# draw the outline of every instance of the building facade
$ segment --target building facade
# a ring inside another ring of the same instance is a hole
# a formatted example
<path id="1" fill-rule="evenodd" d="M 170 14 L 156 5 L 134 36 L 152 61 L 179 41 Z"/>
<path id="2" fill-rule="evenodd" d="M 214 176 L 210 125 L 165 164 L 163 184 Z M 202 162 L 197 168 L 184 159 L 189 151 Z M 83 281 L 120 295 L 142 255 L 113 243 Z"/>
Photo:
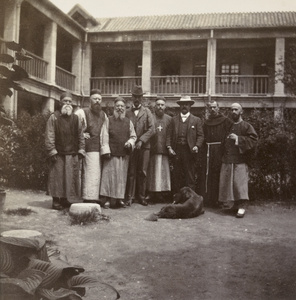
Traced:
<path id="1" fill-rule="evenodd" d="M 91 88 L 100 88 L 107 103 L 119 95 L 128 97 L 134 84 L 141 84 L 147 99 L 153 99 L 159 94 L 167 97 L 169 106 L 175 106 L 175 102 L 182 95 L 189 95 L 196 100 L 195 107 L 203 107 L 209 99 L 219 100 L 221 106 L 228 106 L 233 102 L 239 102 L 245 107 L 265 107 L 278 108 L 283 104 L 287 107 L 296 108 L 296 102 L 285 87 L 279 74 L 284 72 L 284 61 L 290 53 L 286 50 L 296 43 L 296 12 L 236 13 L 151 16 L 96 19 L 77 4 L 67 15 L 47 0 L 0 0 L 2 19 L 0 26 L 0 35 L 5 41 L 18 41 L 33 59 L 19 64 L 29 73 L 30 77 L 22 82 L 28 92 L 15 92 L 11 98 L 3 100 L 5 108 L 15 113 L 25 109 L 32 113 L 39 111 L 53 111 L 56 101 L 62 91 L 67 90 L 73 92 L 75 105 L 85 106 Z"/>

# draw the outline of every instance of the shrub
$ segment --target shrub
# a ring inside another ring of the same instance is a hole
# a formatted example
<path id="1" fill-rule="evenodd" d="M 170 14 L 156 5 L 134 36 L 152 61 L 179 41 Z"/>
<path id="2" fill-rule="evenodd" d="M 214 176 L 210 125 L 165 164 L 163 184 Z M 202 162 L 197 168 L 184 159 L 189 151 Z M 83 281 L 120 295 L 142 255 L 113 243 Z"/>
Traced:
<path id="1" fill-rule="evenodd" d="M 0 162 L 0 168 L 1 172 L 0 176 L 2 182 L 10 186 L 21 188 L 45 189 L 46 185 L 46 154 L 44 144 L 44 136 L 46 123 L 48 116 L 40 113 L 32 116 L 25 112 L 22 112 L 11 126 L 0 126 L 1 145 Z"/>
<path id="2" fill-rule="evenodd" d="M 296 119 L 293 110 L 284 110 L 284 118 L 274 118 L 274 110 L 262 109 L 254 109 L 251 114 L 247 119 L 254 127 L 259 136 L 259 139 L 254 159 L 250 171 L 250 192 L 253 199 L 269 199 L 278 198 L 282 200 L 293 199 L 295 196 L 295 187 L 296 167 L 295 156 L 296 152 L 295 148 L 296 144 Z"/>

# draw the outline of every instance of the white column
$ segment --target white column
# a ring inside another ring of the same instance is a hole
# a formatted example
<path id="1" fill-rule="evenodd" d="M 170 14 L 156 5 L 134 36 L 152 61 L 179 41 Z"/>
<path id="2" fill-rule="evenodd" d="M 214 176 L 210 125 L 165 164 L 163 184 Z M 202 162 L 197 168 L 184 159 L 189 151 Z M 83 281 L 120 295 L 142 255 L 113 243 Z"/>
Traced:
<path id="1" fill-rule="evenodd" d="M 216 74 L 216 57 L 217 47 L 217 43 L 216 39 L 212 38 L 210 38 L 209 40 L 208 38 L 207 51 L 207 69 L 206 86 L 207 92 L 209 96 L 213 95 L 215 94 Z"/>
<path id="2" fill-rule="evenodd" d="M 82 89 L 81 94 L 84 95 L 89 95 L 90 91 L 90 79 L 91 75 L 92 55 L 92 51 L 90 43 L 86 43 L 84 46 L 82 56 L 82 68 L 81 72 L 82 76 Z"/>
<path id="3" fill-rule="evenodd" d="M 283 76 L 284 72 L 285 52 L 285 38 L 276 38 L 275 45 L 275 78 L 274 95 L 277 96 L 284 96 L 285 94 L 284 88 L 284 84 L 282 81 Z"/>
<path id="4" fill-rule="evenodd" d="M 152 63 L 152 45 L 151 41 L 143 41 L 142 58 L 142 86 L 143 92 L 144 92 L 149 95 L 151 90 L 151 83 Z"/>
<path id="5" fill-rule="evenodd" d="M 15 0 L 13 1 L 6 1 L 5 6 L 4 4 L 5 10 L 5 18 L 4 22 L 5 26 L 4 33 L 4 40 L 11 41 L 19 42 L 20 18 L 21 6 L 22 0 Z M 17 116 L 17 91 L 13 89 L 13 95 L 10 97 L 7 96 L 2 99 L 4 108 L 8 111 L 11 116 Z M 8 54 L 14 55 L 14 51 L 8 49 Z"/>
<path id="6" fill-rule="evenodd" d="M 50 112 L 54 112 L 55 102 L 56 101 L 52 98 L 49 98 L 45 99 L 45 100 L 42 105 L 42 113 L 45 114 L 49 113 Z"/>
<path id="7" fill-rule="evenodd" d="M 82 82 L 81 69 L 82 71 L 82 42 L 80 41 L 76 41 L 73 46 L 72 57 L 72 73 L 76 76 L 75 87 L 75 92 L 79 93 L 81 92 Z"/>
<path id="8" fill-rule="evenodd" d="M 43 58 L 48 62 L 47 71 L 47 80 L 50 84 L 55 85 L 56 69 L 56 61 L 57 39 L 57 24 L 53 22 L 51 22 L 46 25 L 45 29 L 44 38 L 44 49 Z"/>

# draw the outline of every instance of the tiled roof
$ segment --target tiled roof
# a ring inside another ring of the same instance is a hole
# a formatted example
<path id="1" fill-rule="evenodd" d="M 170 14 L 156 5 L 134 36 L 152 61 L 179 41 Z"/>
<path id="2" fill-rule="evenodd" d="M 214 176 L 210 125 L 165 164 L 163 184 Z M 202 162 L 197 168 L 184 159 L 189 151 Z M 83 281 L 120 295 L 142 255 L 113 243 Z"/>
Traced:
<path id="1" fill-rule="evenodd" d="M 195 29 L 240 28 L 259 28 L 282 27 L 296 27 L 296 12 L 257 12 L 255 13 L 218 13 L 200 14 L 178 15 L 148 16 L 122 17 L 97 19 L 100 24 L 89 31 L 94 32 L 105 32 L 128 31 L 164 30 L 186 30 Z"/>

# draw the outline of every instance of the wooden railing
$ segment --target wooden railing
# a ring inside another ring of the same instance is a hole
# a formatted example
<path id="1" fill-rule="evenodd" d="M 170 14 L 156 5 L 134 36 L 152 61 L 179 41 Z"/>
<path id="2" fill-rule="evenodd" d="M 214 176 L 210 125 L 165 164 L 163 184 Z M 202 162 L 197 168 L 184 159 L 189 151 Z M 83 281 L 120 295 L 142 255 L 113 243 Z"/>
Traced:
<path id="1" fill-rule="evenodd" d="M 102 94 L 107 95 L 121 95 L 130 94 L 132 90 L 135 85 L 141 85 L 141 77 L 133 77 L 128 76 L 124 77 L 94 77 L 90 78 L 90 85 L 91 89 L 100 89 L 102 93 Z"/>
<path id="2" fill-rule="evenodd" d="M 173 75 L 168 76 L 151 76 L 151 93 L 156 94 L 206 94 L 206 76 L 199 75 L 185 76 Z"/>
<path id="3" fill-rule="evenodd" d="M 18 61 L 19 66 L 26 70 L 29 75 L 38 79 L 40 79 L 46 81 L 47 79 L 47 74 L 48 62 L 43 59 L 40 57 L 28 51 L 26 51 L 29 56 L 33 57 L 33 59 L 26 61 Z"/>
<path id="4" fill-rule="evenodd" d="M 251 95 L 263 95 L 272 94 L 274 89 L 271 80 L 268 75 L 221 75 L 216 77 L 216 94 L 235 94 L 242 95 L 240 94 Z"/>
<path id="5" fill-rule="evenodd" d="M 67 89 L 73 91 L 75 90 L 75 84 L 76 76 L 70 72 L 67 71 L 57 66 L 56 67 L 56 84 L 59 85 L 59 86 Z"/>

